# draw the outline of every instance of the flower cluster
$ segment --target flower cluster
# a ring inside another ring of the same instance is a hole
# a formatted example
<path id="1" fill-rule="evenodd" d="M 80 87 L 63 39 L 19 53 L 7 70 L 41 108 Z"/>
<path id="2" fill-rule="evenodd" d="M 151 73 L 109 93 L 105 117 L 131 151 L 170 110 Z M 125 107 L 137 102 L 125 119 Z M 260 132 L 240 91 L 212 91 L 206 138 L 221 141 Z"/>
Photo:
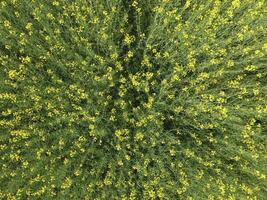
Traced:
<path id="1" fill-rule="evenodd" d="M 0 5 L 0 193 L 0 199 L 151 199 L 210 199 L 265 199 L 267 195 L 267 72 L 266 68 L 267 46 L 266 0 L 216 0 L 210 1 L 188 0 L 184 1 L 158 0 L 131 0 L 127 1 L 111 0 L 107 1 L 67 0 L 38 1 L 34 0 L 1 0 Z"/>

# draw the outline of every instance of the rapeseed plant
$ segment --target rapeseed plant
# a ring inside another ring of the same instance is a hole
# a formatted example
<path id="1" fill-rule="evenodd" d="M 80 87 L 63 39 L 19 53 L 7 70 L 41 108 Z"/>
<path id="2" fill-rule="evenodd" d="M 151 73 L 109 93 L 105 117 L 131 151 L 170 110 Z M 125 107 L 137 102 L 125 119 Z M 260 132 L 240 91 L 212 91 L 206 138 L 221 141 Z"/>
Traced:
<path id="1" fill-rule="evenodd" d="M 57 0 L 47 1 L 25 0 L 1 0 L 0 6 L 0 199 L 187 199 L 267 199 L 267 72 L 266 68 L 267 54 L 267 5 L 265 0 L 184 0 L 134 0 L 126 1 Z"/>

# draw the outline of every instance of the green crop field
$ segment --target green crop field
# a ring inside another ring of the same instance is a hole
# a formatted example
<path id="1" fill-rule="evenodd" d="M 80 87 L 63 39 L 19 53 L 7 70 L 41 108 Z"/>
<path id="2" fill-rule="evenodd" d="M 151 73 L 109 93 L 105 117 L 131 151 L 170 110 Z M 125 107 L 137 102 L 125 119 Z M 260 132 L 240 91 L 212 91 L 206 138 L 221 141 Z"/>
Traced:
<path id="1" fill-rule="evenodd" d="M 0 0 L 0 199 L 7 200 L 146 200 L 267 200 L 267 1 L 263 0 Z"/>

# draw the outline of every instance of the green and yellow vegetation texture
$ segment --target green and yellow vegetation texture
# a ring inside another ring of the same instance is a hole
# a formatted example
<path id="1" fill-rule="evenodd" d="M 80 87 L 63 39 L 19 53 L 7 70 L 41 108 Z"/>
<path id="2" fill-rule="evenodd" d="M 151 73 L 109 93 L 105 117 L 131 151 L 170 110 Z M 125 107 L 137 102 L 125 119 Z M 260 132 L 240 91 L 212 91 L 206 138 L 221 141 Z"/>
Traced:
<path id="1" fill-rule="evenodd" d="M 0 0 L 0 199 L 7 200 L 45 199 L 74 200 L 84 199 L 93 200 L 141 200 L 145 199 L 166 200 L 263 200 L 267 198 L 267 2 L 263 0 Z"/>

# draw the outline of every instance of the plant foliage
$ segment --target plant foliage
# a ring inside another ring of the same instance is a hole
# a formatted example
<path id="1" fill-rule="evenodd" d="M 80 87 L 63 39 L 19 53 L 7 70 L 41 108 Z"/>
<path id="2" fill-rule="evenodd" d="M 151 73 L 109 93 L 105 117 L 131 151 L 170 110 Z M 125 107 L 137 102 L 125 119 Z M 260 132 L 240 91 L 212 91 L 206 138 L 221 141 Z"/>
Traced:
<path id="1" fill-rule="evenodd" d="M 0 199 L 131 199 L 184 199 L 188 200 L 199 199 L 266 199 L 267 195 L 267 69 L 267 4 L 265 0 L 96 0 L 53 0 L 49 1 L 27 0 L 0 0 Z"/>

